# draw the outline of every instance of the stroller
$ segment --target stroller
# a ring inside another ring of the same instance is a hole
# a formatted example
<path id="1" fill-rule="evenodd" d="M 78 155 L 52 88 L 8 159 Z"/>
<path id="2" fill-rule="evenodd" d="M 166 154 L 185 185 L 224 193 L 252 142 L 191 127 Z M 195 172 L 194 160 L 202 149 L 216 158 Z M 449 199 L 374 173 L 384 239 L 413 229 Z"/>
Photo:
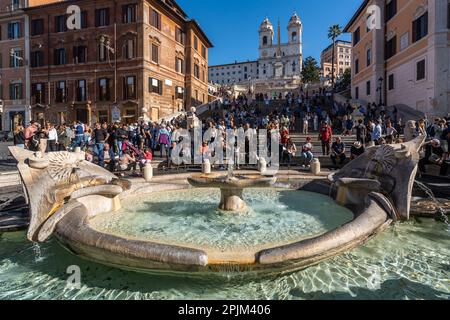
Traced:
<path id="1" fill-rule="evenodd" d="M 144 153 L 142 152 L 131 143 L 127 140 L 123 142 L 122 147 L 122 151 L 125 152 L 130 151 L 134 153 L 135 154 L 138 161 L 145 159 Z"/>

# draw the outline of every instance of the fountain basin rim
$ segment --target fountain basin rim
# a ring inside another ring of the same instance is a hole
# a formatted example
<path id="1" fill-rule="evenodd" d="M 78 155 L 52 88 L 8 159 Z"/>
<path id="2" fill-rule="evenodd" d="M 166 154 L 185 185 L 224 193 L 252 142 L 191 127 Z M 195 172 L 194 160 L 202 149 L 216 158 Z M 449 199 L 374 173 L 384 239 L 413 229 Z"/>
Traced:
<path id="1" fill-rule="evenodd" d="M 162 244 L 154 242 L 129 239 L 98 231 L 91 227 L 89 223 L 89 217 L 93 215 L 83 206 L 75 208 L 73 212 L 64 217 L 57 225 L 55 235 L 60 242 L 72 252 L 85 258 L 127 269 L 135 269 L 139 271 L 165 271 L 185 273 L 219 272 L 223 269 L 219 266 L 232 266 L 257 272 L 262 272 L 272 270 L 289 270 L 308 267 L 357 246 L 376 234 L 380 232 L 392 222 L 383 208 L 378 202 L 371 198 L 367 207 L 362 213 L 354 212 L 354 219 L 342 226 L 318 236 L 298 242 L 255 252 L 254 261 L 235 261 L 214 259 L 210 261 L 207 252 L 197 249 L 173 245 Z"/>

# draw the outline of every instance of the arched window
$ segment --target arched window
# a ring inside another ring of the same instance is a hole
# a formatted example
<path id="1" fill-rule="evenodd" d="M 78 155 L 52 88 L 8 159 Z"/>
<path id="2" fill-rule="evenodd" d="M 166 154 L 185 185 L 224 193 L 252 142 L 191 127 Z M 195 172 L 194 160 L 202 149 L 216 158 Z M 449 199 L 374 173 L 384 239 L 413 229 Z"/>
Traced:
<path id="1" fill-rule="evenodd" d="M 297 32 L 293 32 L 292 35 L 292 41 L 295 42 L 296 42 L 298 37 Z"/>
<path id="2" fill-rule="evenodd" d="M 264 36 L 263 39 L 263 45 L 267 45 L 268 41 L 268 40 L 267 36 Z"/>

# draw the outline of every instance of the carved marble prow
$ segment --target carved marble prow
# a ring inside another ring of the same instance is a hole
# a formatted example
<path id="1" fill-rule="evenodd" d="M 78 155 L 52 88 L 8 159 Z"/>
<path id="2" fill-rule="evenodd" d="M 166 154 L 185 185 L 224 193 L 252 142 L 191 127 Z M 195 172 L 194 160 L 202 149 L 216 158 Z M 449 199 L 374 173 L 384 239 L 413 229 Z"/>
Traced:
<path id="1" fill-rule="evenodd" d="M 368 148 L 364 154 L 352 161 L 339 171 L 329 176 L 330 181 L 334 182 L 338 188 L 338 202 L 343 205 L 356 205 L 358 202 L 363 203 L 371 192 L 379 192 L 385 196 L 391 203 L 397 214 L 401 219 L 408 220 L 410 216 L 410 211 L 412 191 L 418 166 L 419 156 L 419 152 L 426 139 L 421 136 L 411 141 L 399 144 L 376 146 Z"/>
<path id="2" fill-rule="evenodd" d="M 100 167 L 84 160 L 84 153 L 55 152 L 51 153 L 36 153 L 16 147 L 9 147 L 10 152 L 18 162 L 18 169 L 22 179 L 26 198 L 29 205 L 30 217 L 30 223 L 27 236 L 30 241 L 44 241 L 50 237 L 56 225 L 71 210 L 65 210 L 63 206 L 79 206 L 76 202 L 78 198 L 94 194 L 107 195 L 114 197 L 130 187 L 129 182 L 117 179 L 115 175 Z"/>

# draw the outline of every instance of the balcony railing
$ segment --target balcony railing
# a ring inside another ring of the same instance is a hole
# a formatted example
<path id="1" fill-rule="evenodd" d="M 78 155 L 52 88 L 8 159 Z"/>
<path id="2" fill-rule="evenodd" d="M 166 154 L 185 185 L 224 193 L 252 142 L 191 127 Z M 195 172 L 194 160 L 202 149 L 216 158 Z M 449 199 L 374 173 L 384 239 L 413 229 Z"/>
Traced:
<path id="1" fill-rule="evenodd" d="M 14 100 L 1 100 L 3 101 L 3 105 L 6 106 L 10 106 L 23 105 L 27 102 L 26 101 L 25 99 L 18 99 Z"/>
<path id="2" fill-rule="evenodd" d="M 17 11 L 24 8 L 24 5 L 21 3 L 13 5 L 8 5 L 5 7 L 0 8 L 0 14 L 3 13 L 8 13 L 12 12 Z"/>

